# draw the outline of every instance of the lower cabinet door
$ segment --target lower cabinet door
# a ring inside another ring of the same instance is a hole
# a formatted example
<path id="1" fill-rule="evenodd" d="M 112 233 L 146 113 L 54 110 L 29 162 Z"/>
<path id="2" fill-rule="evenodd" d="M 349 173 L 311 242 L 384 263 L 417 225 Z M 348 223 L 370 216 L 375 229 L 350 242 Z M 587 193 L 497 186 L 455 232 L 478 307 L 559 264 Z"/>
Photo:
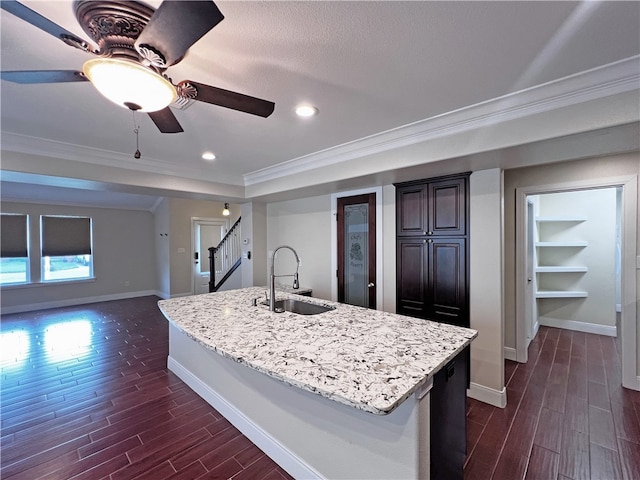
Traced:
<path id="1" fill-rule="evenodd" d="M 430 396 L 430 449 L 431 461 L 430 466 L 431 480 L 462 480 L 466 449 L 466 394 L 468 373 L 469 346 L 434 376 L 434 381 Z"/>
<path id="2" fill-rule="evenodd" d="M 428 265 L 429 263 L 427 290 L 427 318 L 441 322 L 468 327 L 469 323 L 467 308 L 467 251 L 465 238 L 436 238 L 427 240 L 428 250 Z"/>
<path id="3" fill-rule="evenodd" d="M 397 255 L 396 262 L 397 313 L 467 327 L 469 326 L 467 287 L 467 251 L 465 238 L 398 238 L 396 250 Z"/>
<path id="4" fill-rule="evenodd" d="M 396 249 L 396 269 L 397 273 L 396 286 L 396 293 L 397 303 L 396 310 L 398 314 L 426 318 L 427 309 L 428 253 L 427 243 L 425 239 L 413 238 L 398 238 Z"/>

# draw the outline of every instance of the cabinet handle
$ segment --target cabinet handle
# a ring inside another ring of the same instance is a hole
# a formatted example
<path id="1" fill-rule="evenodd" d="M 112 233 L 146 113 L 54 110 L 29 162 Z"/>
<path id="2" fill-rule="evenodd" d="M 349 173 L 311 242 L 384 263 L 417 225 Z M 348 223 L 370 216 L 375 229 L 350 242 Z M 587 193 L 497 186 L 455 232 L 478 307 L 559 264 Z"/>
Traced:
<path id="1" fill-rule="evenodd" d="M 427 234 L 428 235 L 433 235 L 433 232 L 432 231 L 428 231 Z"/>
<path id="2" fill-rule="evenodd" d="M 427 243 L 433 243 L 433 241 L 430 237 L 427 241 Z"/>

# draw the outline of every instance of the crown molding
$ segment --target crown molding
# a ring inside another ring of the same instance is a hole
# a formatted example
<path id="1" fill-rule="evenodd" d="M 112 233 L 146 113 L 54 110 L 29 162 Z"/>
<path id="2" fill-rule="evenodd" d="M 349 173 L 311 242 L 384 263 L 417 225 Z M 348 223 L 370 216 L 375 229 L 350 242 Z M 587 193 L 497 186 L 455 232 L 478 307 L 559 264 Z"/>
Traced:
<path id="1" fill-rule="evenodd" d="M 619 61 L 469 106 L 422 120 L 294 159 L 244 175 L 244 185 L 248 186 L 315 169 L 338 164 L 359 158 L 444 137 L 489 127 L 514 120 L 571 106 L 586 102 L 640 89 L 640 56 L 634 56 Z"/>
<path id="2" fill-rule="evenodd" d="M 175 176 L 196 180 L 203 180 L 202 172 L 186 168 L 184 164 L 179 165 L 180 169 L 176 170 L 176 163 L 145 157 L 133 160 L 132 155 L 107 150 L 14 133 L 2 131 L 1 138 L 1 145 L 2 151 L 7 151 L 73 161 L 99 166 L 103 166 Z M 242 186 L 242 179 L 217 173 L 214 182 Z"/>

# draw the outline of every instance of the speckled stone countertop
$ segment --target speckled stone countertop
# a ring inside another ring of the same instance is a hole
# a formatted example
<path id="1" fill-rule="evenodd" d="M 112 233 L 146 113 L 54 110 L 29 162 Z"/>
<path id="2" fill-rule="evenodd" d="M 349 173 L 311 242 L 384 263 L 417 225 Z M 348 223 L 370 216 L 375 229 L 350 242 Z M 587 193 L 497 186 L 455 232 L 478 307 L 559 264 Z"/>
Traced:
<path id="1" fill-rule="evenodd" d="M 190 337 L 219 354 L 292 385 L 374 414 L 388 414 L 420 387 L 478 335 L 474 330 L 307 297 L 276 291 L 276 299 L 291 298 L 338 308 L 318 315 L 301 315 L 289 312 L 277 313 L 269 311 L 268 306 L 259 304 L 265 299 L 265 288 L 254 287 L 242 289 L 162 300 L 157 303 L 166 318 Z M 258 306 L 252 306 L 253 298 L 258 298 Z"/>

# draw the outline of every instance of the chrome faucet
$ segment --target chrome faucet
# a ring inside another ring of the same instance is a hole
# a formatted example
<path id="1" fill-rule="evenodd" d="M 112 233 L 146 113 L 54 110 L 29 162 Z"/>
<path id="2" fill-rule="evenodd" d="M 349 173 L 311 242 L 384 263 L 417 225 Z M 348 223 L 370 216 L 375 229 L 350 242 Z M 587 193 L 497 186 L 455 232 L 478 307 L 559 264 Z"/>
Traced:
<path id="1" fill-rule="evenodd" d="M 272 256 L 271 264 L 270 283 L 270 289 L 269 308 L 271 311 L 275 311 L 275 277 L 293 277 L 293 288 L 298 290 L 299 286 L 299 282 L 298 271 L 300 263 L 299 257 L 296 251 L 292 247 L 285 245 L 283 245 L 278 247 L 273 251 Z M 275 259 L 277 251 L 283 248 L 286 248 L 292 251 L 295 256 L 297 264 L 296 267 L 296 272 L 292 275 L 275 275 Z"/>

